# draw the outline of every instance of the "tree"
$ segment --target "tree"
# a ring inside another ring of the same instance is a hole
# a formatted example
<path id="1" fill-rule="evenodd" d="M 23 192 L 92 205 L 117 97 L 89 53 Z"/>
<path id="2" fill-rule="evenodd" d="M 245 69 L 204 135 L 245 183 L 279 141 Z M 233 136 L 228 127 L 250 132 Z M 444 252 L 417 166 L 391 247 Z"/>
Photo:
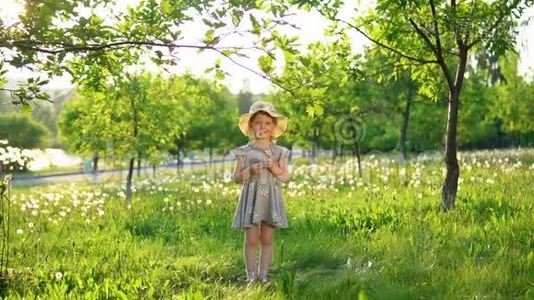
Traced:
<path id="1" fill-rule="evenodd" d="M 43 125 L 31 120 L 28 116 L 19 114 L 9 113 L 11 114 L 4 114 L 0 115 L 0 140 L 8 140 L 11 146 L 25 149 L 40 148 L 47 146 L 47 139 L 49 132 Z"/>
<path id="2" fill-rule="evenodd" d="M 325 16 L 333 21 L 358 31 L 371 41 L 374 47 L 385 49 L 397 55 L 399 65 L 419 64 L 419 69 L 411 76 L 416 79 L 425 78 L 419 92 L 431 91 L 436 88 L 437 80 L 429 78 L 428 74 L 439 70 L 448 90 L 448 112 L 445 148 L 446 177 L 442 186 L 441 203 L 442 210 L 454 209 L 460 172 L 457 156 L 457 133 L 459 105 L 469 54 L 481 47 L 486 48 L 493 53 L 500 54 L 512 49 L 514 44 L 514 22 L 527 5 L 532 5 L 533 1 L 529 0 L 487 1 L 441 1 L 431 0 L 427 1 L 417 0 L 402 1 L 390 0 L 380 1 L 374 10 L 363 17 L 348 21 L 338 17 L 339 4 L 332 6 L 329 1 L 305 1 L 298 1 L 298 5 L 314 6 Z"/>
<path id="3" fill-rule="evenodd" d="M 81 99 L 68 105 L 64 110 L 60 127 L 63 135 L 73 150 L 79 153 L 104 153 L 117 159 L 128 161 L 128 172 L 126 182 L 126 194 L 128 202 L 132 194 L 132 179 L 135 160 L 146 159 L 154 164 L 157 159 L 162 159 L 160 153 L 168 151 L 173 145 L 174 137 L 181 133 L 182 128 L 177 120 L 183 115 L 179 107 L 181 99 L 169 96 L 169 86 L 167 81 L 158 76 L 146 75 L 129 75 L 114 86 L 110 86 L 103 92 L 88 91 Z"/>
<path id="4" fill-rule="evenodd" d="M 534 81 L 527 83 L 525 79 L 521 76 L 517 75 L 517 57 L 513 55 L 501 58 L 501 62 L 503 74 L 506 79 L 506 83 L 502 83 L 496 86 L 496 103 L 492 110 L 494 115 L 499 118 L 502 122 L 501 128 L 504 132 L 518 136 L 534 133 L 534 124 L 532 120 L 534 119 Z"/>
<path id="5" fill-rule="evenodd" d="M 191 76 L 185 76 L 179 81 L 175 78 L 169 89 L 178 95 L 174 96 L 182 100 L 180 106 L 184 113 L 180 119 L 181 125 L 183 129 L 181 134 L 177 138 L 171 153 L 177 155 L 179 150 L 184 151 L 194 149 L 208 149 L 210 154 L 210 162 L 214 152 L 225 153 L 232 148 L 240 141 L 235 139 L 242 136 L 236 125 L 236 121 L 238 118 L 238 110 L 236 100 L 226 88 L 210 80 L 195 78 Z"/>

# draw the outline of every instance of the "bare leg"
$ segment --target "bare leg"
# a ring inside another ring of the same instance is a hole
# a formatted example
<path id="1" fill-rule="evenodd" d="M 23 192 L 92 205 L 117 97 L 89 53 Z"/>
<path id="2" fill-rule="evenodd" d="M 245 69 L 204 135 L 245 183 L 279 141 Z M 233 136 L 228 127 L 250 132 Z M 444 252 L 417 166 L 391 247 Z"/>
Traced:
<path id="1" fill-rule="evenodd" d="M 263 221 L 262 222 L 260 230 L 261 253 L 259 273 L 259 279 L 263 282 L 268 282 L 268 274 L 269 270 L 272 260 L 272 247 L 274 232 L 274 228 L 267 223 Z"/>
<path id="2" fill-rule="evenodd" d="M 253 227 L 245 229 L 244 242 L 244 257 L 247 275 L 247 281 L 253 280 L 257 278 L 257 271 L 256 273 L 257 268 L 256 255 L 258 249 L 259 241 L 259 229 L 258 225 Z"/>

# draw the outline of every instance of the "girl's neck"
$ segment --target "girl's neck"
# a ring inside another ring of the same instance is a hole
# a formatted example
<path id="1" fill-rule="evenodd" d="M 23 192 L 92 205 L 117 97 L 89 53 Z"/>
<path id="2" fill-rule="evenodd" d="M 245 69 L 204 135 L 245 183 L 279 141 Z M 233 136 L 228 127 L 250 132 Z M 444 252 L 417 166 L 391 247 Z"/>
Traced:
<path id="1" fill-rule="evenodd" d="M 251 143 L 256 146 L 258 147 L 265 148 L 269 147 L 272 143 L 273 142 L 269 139 L 256 139 Z"/>

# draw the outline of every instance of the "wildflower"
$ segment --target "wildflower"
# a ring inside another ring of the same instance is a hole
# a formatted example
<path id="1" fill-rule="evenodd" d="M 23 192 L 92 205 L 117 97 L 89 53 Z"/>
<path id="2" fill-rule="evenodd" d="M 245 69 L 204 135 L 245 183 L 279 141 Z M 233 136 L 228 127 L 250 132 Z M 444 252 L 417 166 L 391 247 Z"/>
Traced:
<path id="1" fill-rule="evenodd" d="M 55 276 L 56 280 L 61 280 L 63 278 L 63 274 L 62 273 L 58 271 L 58 272 L 55 273 Z"/>
<path id="2" fill-rule="evenodd" d="M 30 224 L 29 222 L 27 226 L 30 228 L 33 228 L 34 226 L 34 225 L 31 221 Z"/>
<path id="3" fill-rule="evenodd" d="M 19 228 L 19 230 L 18 228 L 16 232 L 18 235 L 22 235 L 23 234 L 23 230 Z"/>

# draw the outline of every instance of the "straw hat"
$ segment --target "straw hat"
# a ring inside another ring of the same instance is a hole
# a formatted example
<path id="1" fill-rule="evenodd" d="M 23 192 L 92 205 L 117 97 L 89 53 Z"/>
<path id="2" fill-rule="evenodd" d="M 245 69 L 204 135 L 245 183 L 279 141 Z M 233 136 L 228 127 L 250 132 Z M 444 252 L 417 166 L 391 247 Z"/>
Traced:
<path id="1" fill-rule="evenodd" d="M 258 101 L 251 105 L 248 113 L 242 114 L 239 119 L 239 127 L 242 133 L 250 137 L 254 137 L 254 133 L 249 127 L 249 122 L 251 117 L 257 112 L 262 111 L 266 113 L 277 120 L 276 125 L 273 131 L 273 138 L 275 139 L 282 135 L 285 131 L 287 127 L 287 117 L 277 113 L 273 105 L 270 102 Z"/>

